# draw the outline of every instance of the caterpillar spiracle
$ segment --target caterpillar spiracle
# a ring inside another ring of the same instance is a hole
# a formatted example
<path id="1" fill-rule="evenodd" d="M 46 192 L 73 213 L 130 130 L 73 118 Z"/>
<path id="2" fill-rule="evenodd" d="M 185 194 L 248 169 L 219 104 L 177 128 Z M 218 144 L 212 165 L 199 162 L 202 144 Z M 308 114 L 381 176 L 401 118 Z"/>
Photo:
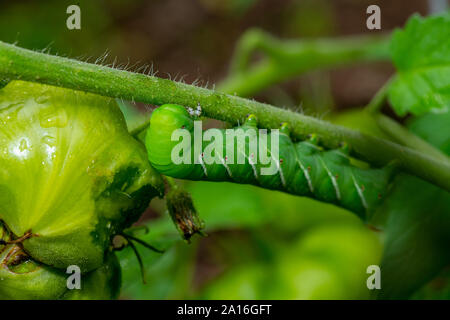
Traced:
<path id="1" fill-rule="evenodd" d="M 182 105 L 166 104 L 156 109 L 152 114 L 145 140 L 150 162 L 156 170 L 165 175 L 176 178 L 192 180 L 227 181 L 253 185 L 286 192 L 291 194 L 310 197 L 340 206 L 354 212 L 364 219 L 377 207 L 388 191 L 396 167 L 371 168 L 368 164 L 358 165 L 349 157 L 347 148 L 325 150 L 319 145 L 317 137 L 313 135 L 309 140 L 294 142 L 290 139 L 288 126 L 284 123 L 278 131 L 278 156 L 276 157 L 271 153 L 273 144 L 272 139 L 273 132 L 261 132 L 257 130 L 257 121 L 255 116 L 250 115 L 242 125 L 232 129 L 216 129 L 200 130 L 202 137 L 201 150 L 196 152 L 193 138 L 180 149 L 181 135 L 173 135 L 179 129 L 188 134 L 194 134 L 194 119 Z M 263 164 L 255 160 L 251 145 L 249 131 L 256 132 L 256 136 L 266 135 L 263 140 L 257 139 L 257 150 L 270 159 L 270 163 Z M 173 159 L 174 152 L 186 157 L 189 161 L 180 162 Z M 243 156 L 244 161 L 240 163 L 229 158 L 229 154 Z M 208 149 L 215 161 L 208 163 L 203 158 Z M 274 174 L 261 174 L 263 168 L 267 169 L 275 164 Z M 213 151 L 207 147 L 219 143 L 219 147 Z M 223 136 L 217 138 L 217 132 Z M 261 141 L 267 142 L 264 147 Z M 215 130 L 215 135 L 210 131 Z"/>

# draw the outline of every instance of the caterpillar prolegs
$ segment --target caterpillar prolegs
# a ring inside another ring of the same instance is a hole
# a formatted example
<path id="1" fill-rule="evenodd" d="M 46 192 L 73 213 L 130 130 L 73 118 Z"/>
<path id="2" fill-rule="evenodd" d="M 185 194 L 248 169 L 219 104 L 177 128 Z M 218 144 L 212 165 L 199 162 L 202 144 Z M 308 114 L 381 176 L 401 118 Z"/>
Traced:
<path id="1" fill-rule="evenodd" d="M 353 164 L 345 147 L 332 150 L 324 150 L 319 144 L 317 138 L 313 134 L 309 140 L 294 142 L 290 139 L 288 126 L 284 124 L 278 131 L 264 132 L 258 131 L 256 117 L 249 115 L 244 124 L 232 129 L 210 129 L 203 131 L 194 125 L 194 120 L 183 106 L 168 104 L 156 109 L 152 115 L 146 137 L 146 143 L 149 159 L 154 168 L 164 175 L 182 179 L 197 180 L 224 181 L 256 185 L 264 188 L 278 190 L 296 195 L 312 197 L 322 201 L 332 203 L 354 212 L 365 219 L 369 212 L 373 211 L 387 192 L 394 170 L 393 165 L 382 168 L 372 168 Z M 199 148 L 195 141 L 195 134 L 200 135 L 201 144 Z M 214 161 L 206 161 L 206 154 Z M 257 160 L 268 158 L 269 162 Z M 275 168 L 271 173 L 267 174 L 270 168 Z M 254 153 L 259 151 L 259 157 Z M 180 157 L 185 159 L 180 163 Z M 239 157 L 245 160 L 239 162 Z"/>

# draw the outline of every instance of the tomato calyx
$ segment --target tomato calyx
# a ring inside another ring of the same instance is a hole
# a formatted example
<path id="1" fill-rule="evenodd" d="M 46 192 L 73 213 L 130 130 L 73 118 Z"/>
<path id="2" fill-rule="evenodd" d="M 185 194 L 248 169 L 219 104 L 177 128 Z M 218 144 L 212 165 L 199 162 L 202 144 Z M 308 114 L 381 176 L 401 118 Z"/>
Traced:
<path id="1" fill-rule="evenodd" d="M 24 242 L 26 240 L 32 237 L 37 236 L 38 236 L 37 234 L 33 234 L 31 230 L 30 230 L 26 232 L 22 236 L 16 239 L 6 241 L 2 239 L 0 241 L 0 245 L 18 244 L 20 244 Z"/>

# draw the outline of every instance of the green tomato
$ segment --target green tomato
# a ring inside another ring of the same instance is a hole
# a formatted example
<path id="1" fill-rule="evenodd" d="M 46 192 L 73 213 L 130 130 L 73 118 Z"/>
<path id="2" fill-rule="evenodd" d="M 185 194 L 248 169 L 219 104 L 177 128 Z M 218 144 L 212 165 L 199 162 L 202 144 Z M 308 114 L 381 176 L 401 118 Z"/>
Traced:
<path id="1" fill-rule="evenodd" d="M 67 280 L 70 275 L 65 273 L 61 270 L 43 265 L 33 260 L 23 249 L 20 245 L 14 244 L 8 244 L 6 245 L 0 245 L 0 300 L 44 299 L 50 300 L 63 299 L 79 300 L 83 299 L 96 300 L 115 299 L 119 296 L 121 281 L 121 272 L 119 263 L 114 253 L 109 253 L 104 264 L 99 268 L 86 274 L 80 275 L 81 289 L 77 289 L 69 290 L 67 286 Z M 10 233 L 3 226 L 0 221 L 0 239 L 4 241 L 11 241 Z"/>
<path id="2" fill-rule="evenodd" d="M 342 280 L 337 272 L 328 264 L 310 258 L 294 259 L 286 257 L 279 260 L 274 279 L 273 288 L 268 291 L 267 299 L 289 299 L 302 300 L 341 299 L 346 298 L 346 289 Z"/>
<path id="3" fill-rule="evenodd" d="M 252 300 L 261 299 L 264 289 L 264 285 L 265 275 L 270 274 L 270 271 L 262 265 L 256 264 L 244 266 L 231 269 L 210 284 L 205 288 L 204 288 L 200 297 L 202 299 L 213 299 Z"/>
<path id="4" fill-rule="evenodd" d="M 366 228 L 358 225 L 332 225 L 315 228 L 299 239 L 298 243 L 284 252 L 281 256 L 277 268 L 279 286 L 273 290 L 282 297 L 288 299 L 365 299 L 370 297 L 370 292 L 366 285 L 366 281 L 369 276 L 366 272 L 368 265 L 379 265 L 382 252 L 382 244 L 378 236 Z"/>
<path id="5" fill-rule="evenodd" d="M 50 86 L 18 81 L 12 81 L 0 91 L 0 216 L 15 239 L 21 239 L 23 247 L 33 259 L 53 267 L 65 269 L 68 265 L 78 265 L 84 273 L 103 265 L 106 250 L 110 245 L 111 237 L 136 221 L 154 196 L 162 194 L 163 186 L 161 177 L 149 164 L 144 146 L 129 134 L 123 116 L 114 100 L 87 93 Z"/>
<path id="6" fill-rule="evenodd" d="M 30 259 L 20 246 L 16 245 L 7 245 L 0 249 L 0 300 L 4 300 L 57 299 L 67 290 L 66 285 L 66 279 L 65 274 L 61 271 L 38 263 Z"/>

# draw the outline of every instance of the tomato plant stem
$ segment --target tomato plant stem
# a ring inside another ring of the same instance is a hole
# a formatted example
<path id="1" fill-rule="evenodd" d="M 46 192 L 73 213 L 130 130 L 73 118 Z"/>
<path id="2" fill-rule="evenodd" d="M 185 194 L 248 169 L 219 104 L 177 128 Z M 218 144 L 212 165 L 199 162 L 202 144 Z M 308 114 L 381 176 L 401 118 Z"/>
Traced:
<path id="1" fill-rule="evenodd" d="M 106 96 L 158 105 L 173 103 L 195 108 L 200 102 L 204 116 L 236 124 L 243 121 L 248 114 L 255 114 L 262 128 L 279 128 L 281 122 L 287 122 L 292 129 L 292 137 L 304 140 L 310 133 L 315 133 L 320 137 L 322 145 L 328 148 L 337 148 L 344 142 L 350 146 L 352 155 L 376 165 L 385 165 L 395 160 L 403 170 L 450 191 L 450 161 L 441 161 L 406 147 L 375 137 L 311 117 L 255 101 L 183 83 L 83 62 L 24 49 L 13 45 L 0 42 L 0 78 L 11 80 L 20 79 L 95 93 Z"/>
<path id="2" fill-rule="evenodd" d="M 386 36 L 358 36 L 338 38 L 320 39 L 280 40 L 263 31 L 256 29 L 250 29 L 242 37 L 237 45 L 230 69 L 230 75 L 217 87 L 220 91 L 241 96 L 250 96 L 272 85 L 309 71 L 319 69 L 330 68 L 367 61 L 388 60 L 389 56 L 388 44 L 390 38 Z M 257 63 L 251 64 L 251 57 L 257 52 L 263 54 L 263 58 Z"/>

